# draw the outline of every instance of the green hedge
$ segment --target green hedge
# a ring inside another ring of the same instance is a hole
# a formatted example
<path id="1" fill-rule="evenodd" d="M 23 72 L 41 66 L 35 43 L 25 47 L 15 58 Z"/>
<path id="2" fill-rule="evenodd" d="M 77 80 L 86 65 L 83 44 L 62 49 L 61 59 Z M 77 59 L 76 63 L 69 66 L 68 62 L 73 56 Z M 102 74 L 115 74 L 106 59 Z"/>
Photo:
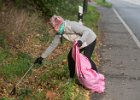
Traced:
<path id="1" fill-rule="evenodd" d="M 36 9 L 41 11 L 42 13 L 46 15 L 51 16 L 54 14 L 60 14 L 68 12 L 67 13 L 70 11 L 73 11 L 73 9 L 77 8 L 78 4 L 82 3 L 82 0 L 14 0 L 14 2 L 16 6 L 21 8 L 22 7 L 31 8 L 35 10 L 36 10 Z"/>

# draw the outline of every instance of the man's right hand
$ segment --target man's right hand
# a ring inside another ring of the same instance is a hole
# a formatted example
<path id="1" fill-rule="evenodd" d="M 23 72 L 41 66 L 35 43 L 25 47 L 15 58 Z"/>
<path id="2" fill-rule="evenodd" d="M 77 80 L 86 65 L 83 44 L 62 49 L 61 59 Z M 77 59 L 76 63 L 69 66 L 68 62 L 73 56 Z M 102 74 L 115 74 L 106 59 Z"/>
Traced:
<path id="1" fill-rule="evenodd" d="M 43 58 L 42 57 L 38 57 L 35 61 L 34 64 L 42 64 Z"/>
<path id="2" fill-rule="evenodd" d="M 83 43 L 81 40 L 78 40 L 77 43 L 78 47 L 81 47 Z"/>

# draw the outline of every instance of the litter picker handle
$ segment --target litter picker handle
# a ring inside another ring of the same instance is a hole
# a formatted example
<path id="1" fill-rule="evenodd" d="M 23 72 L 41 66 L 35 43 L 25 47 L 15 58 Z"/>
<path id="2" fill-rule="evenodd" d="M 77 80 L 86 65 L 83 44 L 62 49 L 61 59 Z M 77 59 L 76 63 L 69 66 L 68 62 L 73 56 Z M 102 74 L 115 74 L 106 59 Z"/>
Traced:
<path id="1" fill-rule="evenodd" d="M 16 91 L 16 87 L 21 83 L 24 78 L 33 67 L 34 65 L 33 63 L 26 72 L 17 83 L 18 84 L 15 84 L 11 92 L 10 91 L 10 95 L 15 95 Z"/>
<path id="2" fill-rule="evenodd" d="M 33 63 L 30 67 L 22 77 L 15 86 L 17 86 L 21 83 L 24 78 L 33 67 L 34 65 Z"/>

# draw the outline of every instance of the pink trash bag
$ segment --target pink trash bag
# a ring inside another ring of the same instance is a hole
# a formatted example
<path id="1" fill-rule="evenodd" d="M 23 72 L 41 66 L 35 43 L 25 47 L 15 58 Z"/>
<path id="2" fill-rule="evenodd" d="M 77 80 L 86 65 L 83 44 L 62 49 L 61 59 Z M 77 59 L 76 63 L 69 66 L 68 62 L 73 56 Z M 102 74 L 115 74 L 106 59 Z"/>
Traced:
<path id="1" fill-rule="evenodd" d="M 92 69 L 91 70 L 91 66 L 90 62 L 87 57 L 82 54 L 79 52 L 79 48 L 76 43 L 74 43 L 72 51 L 72 56 L 75 62 L 76 74 L 79 81 L 84 87 L 91 90 L 91 92 L 94 92 L 103 93 L 105 89 L 105 80 L 104 75 L 103 75 L 99 73 L 98 73 Z"/>

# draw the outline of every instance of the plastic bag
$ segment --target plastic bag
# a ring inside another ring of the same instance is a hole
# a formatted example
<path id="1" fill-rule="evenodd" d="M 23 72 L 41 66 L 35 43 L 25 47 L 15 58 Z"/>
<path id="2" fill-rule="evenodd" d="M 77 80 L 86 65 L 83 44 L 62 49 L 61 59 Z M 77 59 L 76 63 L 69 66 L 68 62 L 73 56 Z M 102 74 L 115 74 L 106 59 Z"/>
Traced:
<path id="1" fill-rule="evenodd" d="M 92 69 L 91 70 L 91 66 L 90 62 L 87 57 L 82 54 L 79 52 L 79 48 L 76 43 L 74 43 L 72 51 L 72 56 L 75 62 L 75 67 L 76 75 L 79 81 L 85 88 L 89 89 L 93 92 L 103 93 L 105 89 L 105 80 L 104 75 L 103 75 L 99 73 L 98 73 Z"/>

